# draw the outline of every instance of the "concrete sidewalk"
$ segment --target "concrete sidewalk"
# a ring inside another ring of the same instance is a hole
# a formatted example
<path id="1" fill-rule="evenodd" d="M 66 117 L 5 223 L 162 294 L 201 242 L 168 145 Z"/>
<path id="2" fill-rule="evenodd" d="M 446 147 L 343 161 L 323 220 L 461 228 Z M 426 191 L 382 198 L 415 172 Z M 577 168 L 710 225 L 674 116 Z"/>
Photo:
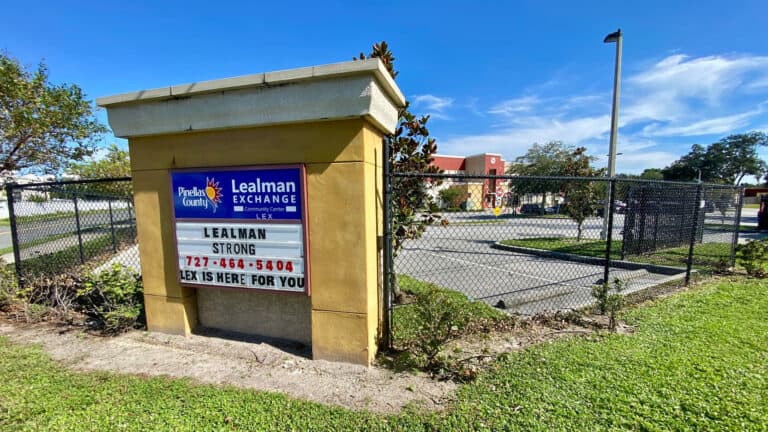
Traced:
<path id="1" fill-rule="evenodd" d="M 21 249 L 20 254 L 22 261 L 40 256 L 52 254 L 71 247 L 79 247 L 78 235 L 74 234 L 69 236 Z M 90 232 L 81 234 L 83 243 L 103 237 L 107 237 L 112 234 L 108 231 L 106 232 Z M 2 259 L 8 264 L 15 263 L 14 252 L 2 255 Z"/>

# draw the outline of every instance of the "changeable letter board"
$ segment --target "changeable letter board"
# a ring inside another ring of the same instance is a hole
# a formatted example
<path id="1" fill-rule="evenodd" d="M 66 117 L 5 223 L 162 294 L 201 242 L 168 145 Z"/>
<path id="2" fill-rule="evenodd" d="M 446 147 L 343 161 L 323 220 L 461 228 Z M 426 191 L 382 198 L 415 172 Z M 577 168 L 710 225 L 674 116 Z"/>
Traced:
<path id="1" fill-rule="evenodd" d="M 175 222 L 179 282 L 183 285 L 199 287 L 228 287 L 300 293 L 309 293 L 307 260 L 305 175 L 303 166 L 273 166 L 236 169 L 184 170 L 170 172 Z"/>

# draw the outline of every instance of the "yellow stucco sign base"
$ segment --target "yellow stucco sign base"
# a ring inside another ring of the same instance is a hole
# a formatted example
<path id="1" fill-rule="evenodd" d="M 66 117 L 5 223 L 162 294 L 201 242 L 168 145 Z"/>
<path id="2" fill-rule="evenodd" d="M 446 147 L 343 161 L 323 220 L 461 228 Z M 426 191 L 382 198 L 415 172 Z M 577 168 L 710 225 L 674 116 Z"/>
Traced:
<path id="1" fill-rule="evenodd" d="M 377 59 L 269 73 L 156 89 L 98 99 L 98 103 L 108 109 L 110 123 L 116 135 L 129 139 L 139 245 L 149 331 L 188 335 L 200 326 L 245 334 L 297 341 L 311 345 L 314 358 L 370 365 L 376 353 L 382 315 L 380 251 L 382 231 L 382 136 L 394 129 L 404 98 Z M 279 293 L 227 288 L 191 288 L 179 284 L 169 171 L 186 168 L 229 167 L 302 163 L 306 168 L 308 247 L 311 294 Z"/>

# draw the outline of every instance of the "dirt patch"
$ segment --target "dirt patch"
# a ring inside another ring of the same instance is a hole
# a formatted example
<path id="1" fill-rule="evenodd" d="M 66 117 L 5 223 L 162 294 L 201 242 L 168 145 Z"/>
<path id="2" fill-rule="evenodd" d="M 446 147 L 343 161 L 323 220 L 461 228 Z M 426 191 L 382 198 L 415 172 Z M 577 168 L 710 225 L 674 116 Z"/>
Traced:
<path id="1" fill-rule="evenodd" d="M 113 337 L 98 336 L 85 331 L 83 327 L 58 325 L 51 322 L 28 324 L 0 320 L 0 334 L 18 343 L 38 344 L 54 359 L 70 369 L 81 371 L 105 371 L 117 373 L 192 379 L 201 383 L 232 386 L 256 390 L 280 392 L 295 398 L 353 409 L 363 409 L 381 413 L 396 413 L 407 405 L 423 410 L 439 411 L 447 407 L 455 398 L 456 382 L 435 380 L 424 373 L 398 372 L 382 367 L 370 367 L 309 359 L 310 351 L 298 345 L 282 345 L 271 342 L 225 338 L 214 331 L 187 337 L 140 331 L 132 331 Z M 533 345 L 565 337 L 591 336 L 602 323 L 576 322 L 566 317 L 556 315 L 535 317 L 509 329 L 468 335 L 450 343 L 445 349 L 456 359 L 465 359 L 479 371 L 485 369 L 499 354 L 520 350 Z M 629 333 L 631 329 L 624 326 L 619 331 Z"/>
<path id="2" fill-rule="evenodd" d="M 91 335 L 76 327 L 58 327 L 51 324 L 24 325 L 1 323 L 0 334 L 16 342 L 38 344 L 54 359 L 71 369 L 85 371 L 105 371 L 152 376 L 187 377 L 203 383 L 219 385 L 231 385 L 242 388 L 281 392 L 293 397 L 353 409 L 365 409 L 382 413 L 392 413 L 409 404 L 425 410 L 440 410 L 452 399 L 457 384 L 432 380 L 425 376 L 408 373 L 396 373 L 386 369 L 309 359 L 294 350 L 281 349 L 265 343 L 247 342 L 195 335 L 188 337 L 133 331 L 114 337 L 102 337 Z"/>
<path id="3" fill-rule="evenodd" d="M 579 337 L 594 338 L 607 333 L 608 321 L 608 316 L 587 316 L 579 314 L 560 313 L 556 314 L 541 314 L 519 322 L 512 328 L 468 335 L 448 343 L 444 352 L 454 360 L 466 366 L 471 370 L 478 373 L 487 370 L 488 366 L 502 354 L 521 350 L 531 346 L 568 337 Z M 620 321 L 614 331 L 619 334 L 631 334 L 635 329 Z"/>

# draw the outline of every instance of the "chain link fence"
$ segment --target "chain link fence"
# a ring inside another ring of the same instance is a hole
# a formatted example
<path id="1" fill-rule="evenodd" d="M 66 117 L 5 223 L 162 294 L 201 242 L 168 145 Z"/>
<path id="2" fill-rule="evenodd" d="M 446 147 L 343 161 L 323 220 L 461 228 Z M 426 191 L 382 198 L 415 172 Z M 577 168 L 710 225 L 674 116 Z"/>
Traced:
<path id="1" fill-rule="evenodd" d="M 594 304 L 593 287 L 620 279 L 623 294 L 638 292 L 673 281 L 687 284 L 692 271 L 709 272 L 733 266 L 743 191 L 738 187 L 707 184 L 596 178 L 550 177 L 392 173 L 388 180 L 394 184 L 419 178 L 434 201 L 435 222 L 427 226 L 420 238 L 398 240 L 398 227 L 389 219 L 386 244 L 403 245 L 385 252 L 385 271 L 391 292 L 398 292 L 416 281 L 459 292 L 470 298 L 510 312 L 528 315 L 584 308 Z M 390 219 L 397 201 L 393 198 L 386 213 Z M 421 208 L 417 220 L 429 214 L 426 208 Z"/>
<path id="2" fill-rule="evenodd" d="M 13 262 L 20 282 L 41 276 L 57 274 L 85 266 L 88 270 L 101 271 L 117 263 L 136 269 L 140 268 L 136 237 L 136 229 L 131 178 L 73 181 L 27 184 L 6 184 L 6 193 L 8 201 L 10 229 L 13 246 L 4 250 L 3 261 Z"/>

